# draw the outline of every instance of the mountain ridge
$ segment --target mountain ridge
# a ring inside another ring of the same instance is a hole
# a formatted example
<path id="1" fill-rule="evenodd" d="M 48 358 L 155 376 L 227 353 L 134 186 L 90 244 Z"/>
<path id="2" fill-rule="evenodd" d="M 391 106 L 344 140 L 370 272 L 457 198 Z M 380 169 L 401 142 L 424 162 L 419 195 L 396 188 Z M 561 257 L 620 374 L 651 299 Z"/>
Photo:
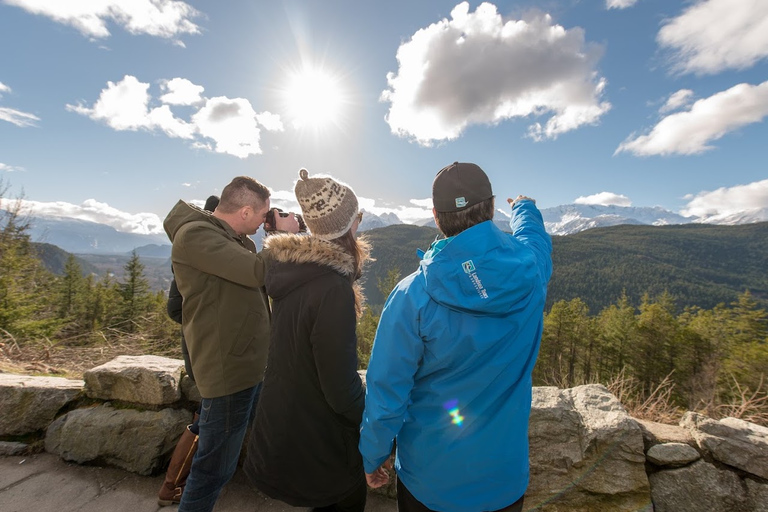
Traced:
<path id="1" fill-rule="evenodd" d="M 569 204 L 540 209 L 547 231 L 552 235 L 570 235 L 594 228 L 622 225 L 683 225 L 687 224 L 740 225 L 768 221 L 768 208 L 753 209 L 734 214 L 698 217 L 687 217 L 659 207 L 636 207 L 630 206 Z M 141 234 L 122 232 L 105 224 L 72 218 L 31 216 L 29 233 L 33 241 L 53 244 L 69 252 L 77 254 L 123 254 L 135 250 L 139 253 L 150 253 L 157 257 L 170 256 L 170 243 L 165 234 Z M 363 232 L 404 223 L 394 212 L 387 212 L 380 215 L 365 211 L 359 231 Z M 494 214 L 494 223 L 502 230 L 509 231 L 510 214 L 499 207 Z M 413 225 L 436 228 L 433 218 L 417 221 Z M 253 237 L 258 246 L 263 238 L 263 233 L 261 229 Z"/>

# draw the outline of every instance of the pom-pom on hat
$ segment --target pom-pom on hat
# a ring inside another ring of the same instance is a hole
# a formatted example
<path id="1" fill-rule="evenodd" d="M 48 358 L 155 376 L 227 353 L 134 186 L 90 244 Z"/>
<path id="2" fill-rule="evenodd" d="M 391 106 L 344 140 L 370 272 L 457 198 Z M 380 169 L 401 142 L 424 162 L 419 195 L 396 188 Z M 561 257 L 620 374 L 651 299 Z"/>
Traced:
<path id="1" fill-rule="evenodd" d="M 355 220 L 358 213 L 358 201 L 352 189 L 328 176 L 317 176 L 310 178 L 306 169 L 302 168 L 299 172 L 300 177 L 295 186 L 295 194 L 301 208 L 304 220 L 312 235 L 325 240 L 332 240 L 345 234 L 351 227 Z"/>
<path id="2" fill-rule="evenodd" d="M 484 171 L 476 164 L 455 162 L 445 167 L 438 172 L 433 182 L 432 197 L 435 210 L 442 213 L 460 211 L 493 197 L 492 187 L 488 178 Z"/>

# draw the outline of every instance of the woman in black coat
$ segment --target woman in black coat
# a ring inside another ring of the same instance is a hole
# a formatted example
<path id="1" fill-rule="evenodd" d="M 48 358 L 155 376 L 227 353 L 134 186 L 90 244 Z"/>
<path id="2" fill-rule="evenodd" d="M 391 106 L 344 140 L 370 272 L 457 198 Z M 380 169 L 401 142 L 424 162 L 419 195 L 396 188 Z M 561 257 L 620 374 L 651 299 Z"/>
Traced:
<path id="1" fill-rule="evenodd" d="M 362 296 L 356 283 L 368 254 L 367 244 L 354 238 L 360 219 L 356 197 L 350 188 L 330 178 L 310 178 L 303 169 L 295 190 L 304 219 L 311 232 L 309 236 L 284 234 L 271 236 L 264 241 L 271 259 L 265 283 L 273 307 L 269 355 L 262 389 L 248 444 L 248 451 L 244 467 L 251 482 L 263 493 L 294 506 L 313 507 L 317 510 L 363 512 L 367 490 L 361 457 L 358 450 L 359 428 L 364 407 L 364 388 L 357 372 L 356 319 L 362 305 Z"/>

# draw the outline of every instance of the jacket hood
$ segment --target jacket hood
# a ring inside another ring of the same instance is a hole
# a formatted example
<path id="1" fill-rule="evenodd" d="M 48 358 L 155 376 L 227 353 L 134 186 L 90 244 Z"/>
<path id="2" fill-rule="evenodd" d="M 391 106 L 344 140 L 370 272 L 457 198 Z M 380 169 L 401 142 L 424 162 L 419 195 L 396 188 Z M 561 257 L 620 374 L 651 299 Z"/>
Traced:
<path id="1" fill-rule="evenodd" d="M 331 242 L 312 236 L 285 234 L 278 234 L 267 237 L 264 242 L 264 249 L 270 254 L 271 265 L 267 274 L 266 285 L 268 294 L 274 298 L 280 298 L 300 286 L 318 277 L 332 272 L 340 275 L 352 281 L 356 271 L 354 258 L 339 246 Z M 355 282 L 356 305 L 360 307 L 363 299 L 359 285 Z"/>
<path id="2" fill-rule="evenodd" d="M 166 217 L 163 223 L 163 226 L 171 242 L 173 242 L 175 235 L 182 226 L 190 222 L 199 221 L 205 221 L 224 229 L 236 239 L 237 236 L 229 225 L 215 217 L 209 212 L 182 200 L 179 200 Z"/>
<path id="3" fill-rule="evenodd" d="M 491 222 L 487 221 L 469 228 L 447 241 L 436 241 L 420 264 L 420 274 L 427 292 L 433 300 L 451 309 L 482 315 L 506 315 L 524 307 L 531 298 L 534 290 L 541 282 L 534 255 L 530 249 L 509 234 L 503 232 Z"/>

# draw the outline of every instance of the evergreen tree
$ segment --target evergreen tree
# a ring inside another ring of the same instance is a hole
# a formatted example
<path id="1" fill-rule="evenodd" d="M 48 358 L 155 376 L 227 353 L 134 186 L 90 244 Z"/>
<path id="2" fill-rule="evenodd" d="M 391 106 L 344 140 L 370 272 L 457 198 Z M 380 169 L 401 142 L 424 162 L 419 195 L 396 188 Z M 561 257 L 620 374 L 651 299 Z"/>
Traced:
<path id="1" fill-rule="evenodd" d="M 82 270 L 74 255 L 70 254 L 67 259 L 64 269 L 64 275 L 57 280 L 58 301 L 58 318 L 67 319 L 73 318 L 77 320 L 81 319 L 85 311 L 85 303 L 86 281 L 82 274 Z"/>
<path id="2" fill-rule="evenodd" d="M 134 250 L 130 259 L 124 267 L 125 272 L 124 281 L 119 287 L 122 301 L 122 311 L 121 320 L 123 320 L 123 330 L 134 333 L 137 329 L 137 325 L 143 315 L 148 312 L 151 307 L 151 295 L 148 280 L 143 276 L 144 266 L 135 250 Z"/>
<path id="3" fill-rule="evenodd" d="M 107 272 L 103 277 L 96 282 L 92 284 L 92 292 L 88 294 L 88 299 L 85 316 L 87 329 L 91 331 L 96 331 L 105 328 L 111 327 L 119 320 L 119 306 L 121 302 L 120 292 L 111 272 Z M 87 278 L 90 285 L 92 278 Z"/>
<path id="4" fill-rule="evenodd" d="M 638 338 L 632 353 L 631 365 L 644 393 L 649 393 L 659 385 L 665 377 L 675 370 L 676 359 L 678 350 L 677 345 L 678 324 L 674 312 L 675 304 L 669 293 L 665 292 L 657 298 L 655 302 L 651 300 L 647 294 L 643 297 L 638 318 Z"/>
<path id="5" fill-rule="evenodd" d="M 558 301 L 545 316 L 540 352 L 534 374 L 534 382 L 569 387 L 582 382 L 587 378 L 585 371 L 591 372 L 595 338 L 592 321 L 588 316 L 588 308 L 581 299 L 577 298 L 570 301 Z"/>
<path id="6" fill-rule="evenodd" d="M 622 294 L 617 304 L 613 304 L 601 311 L 597 320 L 600 343 L 602 351 L 601 357 L 598 367 L 598 376 L 603 381 L 608 381 L 611 377 L 616 375 L 623 370 L 628 359 L 631 348 L 636 343 L 638 331 L 634 305 L 632 306 L 626 293 Z"/>
<path id="7" fill-rule="evenodd" d="M 369 360 L 380 318 L 376 311 L 367 305 L 364 312 L 358 322 L 356 331 L 358 344 L 357 343 L 358 365 L 360 369 L 367 369 Z M 388 269 L 386 278 L 382 279 L 378 278 L 378 290 L 384 297 L 388 297 L 391 292 L 400 280 L 400 272 L 399 268 Z"/>
<path id="8" fill-rule="evenodd" d="M 58 323 L 51 313 L 51 301 L 47 291 L 53 279 L 52 275 L 44 269 L 31 244 L 28 233 L 29 225 L 21 213 L 21 197 L 13 202 L 4 201 L 3 197 L 8 187 L 0 180 L 0 337 L 9 336 L 17 342 L 28 338 L 50 336 L 58 329 Z"/>

